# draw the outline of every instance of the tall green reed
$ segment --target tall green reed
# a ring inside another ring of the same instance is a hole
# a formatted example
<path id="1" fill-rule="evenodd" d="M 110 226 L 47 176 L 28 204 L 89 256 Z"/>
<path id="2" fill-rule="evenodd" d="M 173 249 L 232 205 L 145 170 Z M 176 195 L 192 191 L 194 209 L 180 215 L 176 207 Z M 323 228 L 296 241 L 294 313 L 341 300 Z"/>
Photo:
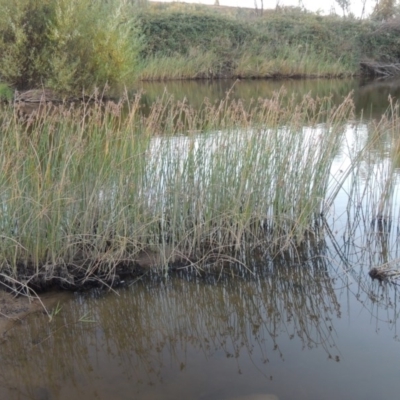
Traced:
<path id="1" fill-rule="evenodd" d="M 91 273 L 96 270 L 113 271 L 116 266 L 130 266 L 144 254 L 159 254 L 164 267 L 175 261 L 200 264 L 233 257 L 244 248 L 266 247 L 272 251 L 298 245 L 315 231 L 315 222 L 320 218 L 327 193 L 331 164 L 340 146 L 345 124 L 353 108 L 350 96 L 339 107 L 334 107 L 328 98 L 318 100 L 306 95 L 300 103 L 290 100 L 281 90 L 270 99 L 260 99 L 249 106 L 228 97 L 216 105 L 206 101 L 199 111 L 192 109 L 185 101 L 176 102 L 166 94 L 154 104 L 147 115 L 140 113 L 140 93 L 132 100 L 125 99 L 116 104 L 97 101 L 92 104 L 64 105 L 57 108 L 46 106 L 38 115 L 20 119 L 15 109 L 1 109 L 0 118 L 3 133 L 0 140 L 1 162 L 0 192 L 1 204 L 1 265 L 15 275 L 21 266 L 53 276 L 60 266 L 77 266 Z"/>

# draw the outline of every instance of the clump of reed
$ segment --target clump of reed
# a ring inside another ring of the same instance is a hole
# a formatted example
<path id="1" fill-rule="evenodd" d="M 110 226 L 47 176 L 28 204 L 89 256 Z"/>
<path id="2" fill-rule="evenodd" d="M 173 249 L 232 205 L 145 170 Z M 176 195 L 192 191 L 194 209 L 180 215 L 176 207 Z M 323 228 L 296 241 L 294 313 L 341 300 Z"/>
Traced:
<path id="1" fill-rule="evenodd" d="M 166 55 L 162 55 L 152 56 L 142 60 L 138 68 L 138 79 L 143 81 L 154 80 L 169 80 L 211 78 L 219 72 L 214 69 L 219 62 L 218 57 L 214 52 L 200 52 L 194 48 L 188 55 L 175 54 L 170 56 Z"/>
<path id="2" fill-rule="evenodd" d="M 241 78 L 258 77 L 277 78 L 282 77 L 300 77 L 304 78 L 309 77 L 341 77 L 354 75 L 357 71 L 345 64 L 341 58 L 333 59 L 328 53 L 322 54 L 306 44 L 300 45 L 296 46 L 285 46 L 278 52 L 271 53 L 271 49 L 265 47 L 258 54 L 250 51 L 243 51 L 237 61 L 232 74 Z"/>
<path id="3" fill-rule="evenodd" d="M 138 68 L 138 79 L 143 81 L 156 80 L 203 79 L 226 78 L 290 78 L 341 77 L 355 75 L 357 71 L 344 63 L 340 58 L 334 60 L 326 54 L 321 54 L 305 46 L 287 46 L 278 54 L 274 53 L 267 47 L 257 50 L 242 46 L 230 54 L 231 59 L 224 58 L 216 51 L 200 51 L 195 48 L 191 48 L 188 54 L 179 54 L 168 55 L 160 53 L 150 56 L 142 60 Z"/>
<path id="4" fill-rule="evenodd" d="M 70 266 L 80 270 L 83 282 L 95 273 L 111 275 L 120 267 L 130 268 L 145 254 L 159 256 L 159 266 L 167 267 L 176 262 L 201 266 L 219 260 L 231 260 L 244 249 L 267 248 L 272 252 L 300 244 L 316 231 L 327 195 L 331 164 L 340 147 L 345 124 L 353 109 L 350 96 L 340 106 L 333 106 L 328 98 L 318 100 L 306 95 L 299 104 L 280 91 L 269 99 L 259 99 L 249 106 L 228 98 L 213 105 L 206 100 L 200 111 L 195 111 L 184 101 L 175 101 L 166 94 L 153 104 L 147 116 L 140 112 L 140 93 L 132 100 L 125 99 L 117 103 L 70 104 L 44 107 L 39 114 L 20 118 L 16 110 L 5 108 L 0 109 L 1 138 L 0 183 L 0 252 L 1 277 L 40 276 L 45 281 L 55 277 L 73 283 Z"/>

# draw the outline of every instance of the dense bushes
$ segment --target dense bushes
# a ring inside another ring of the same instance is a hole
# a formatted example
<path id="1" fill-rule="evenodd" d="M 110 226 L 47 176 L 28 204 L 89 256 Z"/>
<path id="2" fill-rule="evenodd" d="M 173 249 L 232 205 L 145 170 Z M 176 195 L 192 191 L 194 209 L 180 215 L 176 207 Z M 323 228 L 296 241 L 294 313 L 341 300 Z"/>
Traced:
<path id="1" fill-rule="evenodd" d="M 365 30 L 362 35 L 359 36 L 359 41 L 360 47 L 365 58 L 389 62 L 400 62 L 400 18 L 398 17 L 389 21 L 381 22 L 370 21 L 368 25 L 369 29 Z"/>
<path id="2" fill-rule="evenodd" d="M 45 86 L 70 92 L 85 88 L 89 89 L 95 85 L 115 84 L 125 80 L 135 67 L 139 44 L 133 24 L 133 8 L 126 3 L 86 0 L 0 0 L 0 80 L 19 88 Z"/>
<path id="3" fill-rule="evenodd" d="M 202 12 L 189 14 L 184 12 L 176 12 L 174 13 L 152 13 L 142 14 L 139 20 L 139 24 L 141 31 L 145 37 L 146 45 L 143 51 L 144 57 L 158 53 L 166 54 L 171 53 L 188 54 L 190 49 L 194 47 L 204 51 L 212 49 L 217 50 L 221 41 L 230 48 L 236 47 L 252 40 L 257 33 L 249 24 L 238 21 L 228 17 L 203 13 Z"/>
<path id="4" fill-rule="evenodd" d="M 178 11 L 156 13 L 152 12 L 142 13 L 139 18 L 139 28 L 145 43 L 141 55 L 144 60 L 158 58 L 163 60 L 162 65 L 166 65 L 165 58 L 170 57 L 174 59 L 177 64 L 183 65 L 181 55 L 186 58 L 188 67 L 179 75 L 183 78 L 193 77 L 230 76 L 234 69 L 235 64 L 240 56 L 240 48 L 250 43 L 256 35 L 256 31 L 248 23 L 225 16 L 202 11 L 189 12 Z M 146 64 L 146 69 L 142 76 L 147 78 L 150 74 Z M 198 69 L 192 69 L 190 65 L 199 65 Z M 154 65 L 149 65 L 151 71 Z"/>
<path id="5" fill-rule="evenodd" d="M 196 11 L 177 11 L 159 10 L 155 12 L 149 9 L 141 13 L 139 19 L 139 29 L 144 39 L 144 46 L 140 57 L 147 60 L 141 77 L 145 79 L 165 79 L 166 66 L 174 76 L 195 78 L 202 77 L 263 77 L 286 76 L 335 76 L 354 73 L 357 67 L 354 55 L 347 45 L 347 40 L 355 35 L 350 31 L 348 36 L 342 34 L 342 39 L 338 41 L 337 32 L 341 27 L 335 28 L 334 24 L 326 25 L 327 18 L 297 10 L 289 12 L 266 12 L 263 18 L 239 14 L 235 16 L 213 13 L 212 9 L 203 8 Z M 202 68 L 197 71 L 195 68 L 178 75 L 176 71 L 183 65 L 182 56 L 187 58 L 187 66 L 191 65 L 192 58 Z M 352 30 L 358 21 L 349 22 L 337 17 L 330 19 L 337 23 L 346 23 Z M 155 70 L 157 65 L 163 66 L 159 73 Z M 206 67 L 198 60 L 204 60 L 208 63 Z"/>

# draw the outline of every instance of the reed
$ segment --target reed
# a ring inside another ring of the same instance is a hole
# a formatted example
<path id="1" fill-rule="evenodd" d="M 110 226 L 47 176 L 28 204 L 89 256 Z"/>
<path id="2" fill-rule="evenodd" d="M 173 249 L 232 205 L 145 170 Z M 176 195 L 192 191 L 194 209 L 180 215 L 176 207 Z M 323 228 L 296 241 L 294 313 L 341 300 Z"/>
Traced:
<path id="1" fill-rule="evenodd" d="M 140 94 L 132 100 L 104 104 L 98 100 L 94 104 L 70 105 L 44 108 L 39 115 L 18 119 L 17 111 L 10 108 L 0 109 L 0 120 L 3 133 L 0 140 L 1 161 L 0 193 L 1 231 L 0 249 L 2 278 L 27 276 L 43 282 L 60 282 L 68 287 L 83 284 L 97 275 L 106 281 L 112 280 L 118 268 L 130 269 L 145 254 L 158 256 L 158 266 L 167 268 L 175 263 L 203 265 L 219 260 L 234 260 L 243 249 L 265 248 L 272 252 L 299 245 L 316 231 L 316 224 L 324 210 L 324 201 L 327 196 L 331 164 L 340 147 L 346 121 L 353 107 L 350 96 L 338 107 L 332 106 L 329 99 L 314 99 L 306 95 L 300 103 L 292 101 L 281 90 L 269 99 L 261 99 L 246 108 L 241 101 L 226 99 L 214 105 L 206 101 L 198 112 L 184 102 L 176 102 L 166 94 L 153 104 L 147 116 L 140 113 Z"/>
<path id="2" fill-rule="evenodd" d="M 142 61 L 138 69 L 140 72 L 138 75 L 138 79 L 143 81 L 154 80 L 170 80 L 189 79 L 212 78 L 214 73 L 216 73 L 215 68 L 219 61 L 217 55 L 212 52 L 200 52 L 193 48 L 188 55 L 180 55 L 178 54 L 173 56 L 163 55 L 152 56 Z"/>
<path id="3" fill-rule="evenodd" d="M 254 77 L 266 77 L 270 78 L 285 77 L 328 77 L 332 78 L 337 77 L 351 76 L 356 74 L 357 70 L 354 66 L 348 65 L 340 58 L 334 59 L 326 53 L 322 53 L 305 44 L 296 46 L 285 46 L 277 53 L 272 54 L 271 49 L 265 48 L 260 52 L 256 53 L 247 51 L 243 51 L 236 64 L 233 74 L 236 76 L 245 78 Z"/>
<path id="4" fill-rule="evenodd" d="M 190 49 L 188 54 L 178 54 L 170 55 L 158 54 L 144 59 L 138 68 L 138 79 L 143 81 L 158 80 L 198 79 L 229 78 L 259 78 L 328 77 L 332 78 L 337 77 L 352 76 L 357 73 L 357 69 L 344 63 L 340 58 L 333 60 L 328 56 L 302 46 L 297 47 L 286 47 L 278 54 L 271 54 L 270 49 L 265 48 L 260 51 L 248 50 L 248 45 L 235 51 L 235 59 L 223 60 L 217 52 L 211 51 L 200 51 L 194 48 Z"/>

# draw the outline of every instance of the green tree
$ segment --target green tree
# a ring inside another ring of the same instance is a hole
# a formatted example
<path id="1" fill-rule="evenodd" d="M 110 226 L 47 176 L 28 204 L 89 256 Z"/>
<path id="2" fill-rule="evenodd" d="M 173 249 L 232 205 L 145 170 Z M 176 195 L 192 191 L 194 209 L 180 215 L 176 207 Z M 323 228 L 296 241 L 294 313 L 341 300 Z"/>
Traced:
<path id="1" fill-rule="evenodd" d="M 264 0 L 254 0 L 254 4 L 256 12 L 256 14 L 260 15 L 261 16 L 263 15 L 264 5 Z"/>
<path id="2" fill-rule="evenodd" d="M 372 15 L 373 19 L 379 20 L 383 20 L 385 21 L 394 17 L 396 13 L 396 0 L 380 0 L 376 5 L 375 7 Z"/>
<path id="3" fill-rule="evenodd" d="M 80 91 L 84 88 L 90 90 L 97 85 L 123 83 L 133 72 L 140 42 L 135 34 L 134 15 L 134 7 L 128 2 L 116 0 L 112 2 L 85 0 L 0 0 L 0 79 L 18 88 L 49 87 L 68 92 Z"/>
<path id="4" fill-rule="evenodd" d="M 350 8 L 351 2 L 350 0 L 335 0 L 336 2 L 342 10 L 344 17 L 347 13 L 348 14 Z"/>

